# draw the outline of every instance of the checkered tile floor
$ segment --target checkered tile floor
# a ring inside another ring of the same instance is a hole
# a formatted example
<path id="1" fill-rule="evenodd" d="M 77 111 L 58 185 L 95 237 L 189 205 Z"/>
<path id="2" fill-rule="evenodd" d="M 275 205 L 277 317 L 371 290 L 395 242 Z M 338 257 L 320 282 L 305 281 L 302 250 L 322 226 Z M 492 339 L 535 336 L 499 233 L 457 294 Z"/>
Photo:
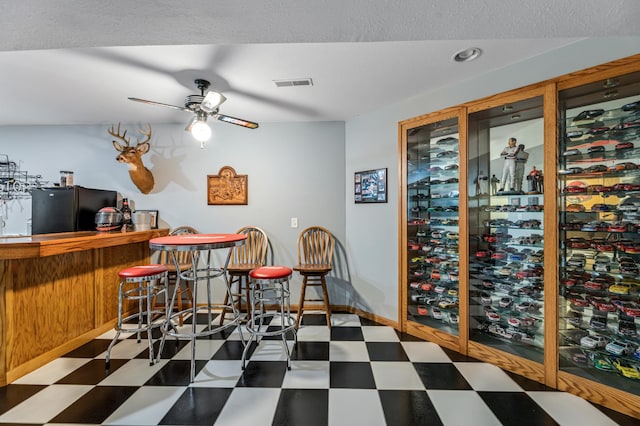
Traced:
<path id="1" fill-rule="evenodd" d="M 7 386 L 0 389 L 0 424 L 207 425 L 409 425 L 599 425 L 638 425 L 637 420 L 589 403 L 570 394 L 555 391 L 486 363 L 477 361 L 354 315 L 333 314 L 331 330 L 327 326 L 323 315 L 306 314 L 298 335 L 298 347 L 293 353 L 292 369 L 288 372 L 281 342 L 275 338 L 266 338 L 252 348 L 250 361 L 243 373 L 240 362 L 243 347 L 237 329 L 196 341 L 196 379 L 189 384 L 190 341 L 168 340 L 161 361 L 153 366 L 149 366 L 146 340 L 138 344 L 134 336 L 126 335 L 113 348 L 110 375 L 105 373 L 105 352 L 114 333 L 109 332 Z"/>

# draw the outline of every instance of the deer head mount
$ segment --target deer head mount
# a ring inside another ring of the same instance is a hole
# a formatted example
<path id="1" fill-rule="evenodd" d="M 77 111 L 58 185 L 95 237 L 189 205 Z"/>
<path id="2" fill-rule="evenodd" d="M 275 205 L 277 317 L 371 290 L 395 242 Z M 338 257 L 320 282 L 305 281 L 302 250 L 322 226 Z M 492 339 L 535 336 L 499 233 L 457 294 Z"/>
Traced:
<path id="1" fill-rule="evenodd" d="M 127 130 L 121 133 L 120 127 L 120 123 L 119 123 L 116 131 L 113 125 L 108 133 L 117 139 L 124 141 L 125 146 L 113 139 L 113 144 L 116 150 L 121 153 L 115 158 L 119 162 L 128 164 L 129 174 L 131 179 L 136 186 L 143 194 L 147 194 L 153 189 L 154 183 L 154 178 L 152 174 L 144 165 L 142 161 L 142 155 L 148 152 L 150 148 L 149 140 L 151 139 L 152 131 L 150 125 L 147 123 L 147 131 L 140 129 L 137 131 L 147 138 L 142 141 L 139 140 L 134 147 L 130 146 L 130 138 L 126 138 Z"/>

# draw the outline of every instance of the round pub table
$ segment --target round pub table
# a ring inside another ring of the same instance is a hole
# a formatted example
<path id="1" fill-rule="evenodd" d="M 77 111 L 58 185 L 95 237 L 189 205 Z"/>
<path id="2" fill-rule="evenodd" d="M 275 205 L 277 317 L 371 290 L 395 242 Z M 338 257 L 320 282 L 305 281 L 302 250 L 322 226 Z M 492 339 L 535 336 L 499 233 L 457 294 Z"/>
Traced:
<path id="1" fill-rule="evenodd" d="M 169 305 L 165 323 L 162 329 L 163 334 L 158 355 L 161 356 L 166 336 L 191 339 L 191 359 L 190 382 L 194 382 L 195 374 L 195 362 L 196 338 L 211 335 L 230 327 L 237 326 L 240 320 L 240 313 L 233 303 L 226 305 L 212 303 L 211 294 L 211 283 L 214 278 L 223 277 L 229 301 L 233 301 L 226 271 L 230 260 L 231 248 L 244 244 L 247 235 L 235 234 L 183 234 L 156 238 L 149 240 L 150 249 L 169 252 L 176 267 L 177 275 L 176 281 Z M 174 313 L 174 306 L 181 279 L 193 284 L 191 307 Z M 233 319 L 220 326 L 213 326 L 213 320 L 212 311 L 227 307 L 227 311 L 233 313 Z M 219 266 L 212 265 L 212 250 L 229 249 L 223 265 Z M 178 316 L 191 314 L 191 328 L 185 327 L 179 329 L 174 326 L 172 320 Z M 180 269 L 177 253 L 185 251 L 190 253 L 191 265 L 190 269 Z M 207 303 L 198 305 L 197 301 L 198 287 L 198 282 L 206 282 L 207 294 Z M 197 313 L 203 311 L 207 312 L 208 320 L 207 327 L 200 331 L 196 331 L 197 321 Z M 241 341 L 245 344 L 241 329 L 238 327 Z"/>

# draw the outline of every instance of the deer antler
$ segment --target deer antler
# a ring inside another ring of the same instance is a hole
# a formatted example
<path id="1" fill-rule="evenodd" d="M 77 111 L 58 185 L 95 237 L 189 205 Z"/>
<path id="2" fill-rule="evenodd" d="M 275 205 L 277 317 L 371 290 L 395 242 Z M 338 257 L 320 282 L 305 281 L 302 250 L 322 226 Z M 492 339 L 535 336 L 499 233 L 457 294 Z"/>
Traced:
<path id="1" fill-rule="evenodd" d="M 138 141 L 138 144 L 140 144 L 148 142 L 151 138 L 152 134 L 152 130 L 149 123 L 147 123 L 148 130 L 146 131 L 139 129 L 138 132 L 147 137 L 146 138 L 144 141 Z M 126 131 L 125 129 L 125 133 L 126 135 Z"/>
<path id="2" fill-rule="evenodd" d="M 129 147 L 130 145 L 130 138 L 126 137 L 127 132 L 126 128 L 122 134 L 120 134 L 120 123 L 119 121 L 117 131 L 114 131 L 114 124 L 109 131 L 108 129 L 108 133 L 116 138 L 121 140 L 126 143 L 126 146 Z M 149 127 L 149 134 L 151 130 Z"/>

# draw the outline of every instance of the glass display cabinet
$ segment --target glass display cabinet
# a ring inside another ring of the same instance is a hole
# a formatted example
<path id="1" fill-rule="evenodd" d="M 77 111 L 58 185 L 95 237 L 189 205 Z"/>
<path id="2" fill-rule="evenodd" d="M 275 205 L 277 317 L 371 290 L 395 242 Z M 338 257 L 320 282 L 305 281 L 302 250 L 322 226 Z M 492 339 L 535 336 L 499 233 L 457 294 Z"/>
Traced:
<path id="1" fill-rule="evenodd" d="M 559 370 L 640 396 L 640 300 L 640 72 L 636 72 L 559 91 L 559 170 L 560 242 L 558 315 L 559 319 Z"/>
<path id="2" fill-rule="evenodd" d="M 567 392 L 640 419 L 640 54 L 399 122 L 400 181 L 399 282 L 401 330 L 559 390 Z"/>
<path id="3" fill-rule="evenodd" d="M 406 242 L 406 320 L 418 326 L 426 326 L 452 336 L 459 336 L 459 241 L 460 159 L 458 117 L 451 117 L 433 122 L 423 123 L 406 130 L 406 166 L 405 170 L 406 194 L 405 206 L 406 216 L 405 238 Z"/>
<path id="4" fill-rule="evenodd" d="M 468 115 L 469 230 L 469 354 L 484 353 L 484 358 L 498 352 L 523 358 L 523 362 L 544 363 L 544 311 L 543 250 L 544 239 L 543 222 L 544 209 L 543 176 L 544 144 L 543 94 L 523 99 L 512 99 L 500 104 L 494 100 L 485 108 L 473 111 Z M 543 381 L 542 367 L 538 366 L 537 379 Z"/>

